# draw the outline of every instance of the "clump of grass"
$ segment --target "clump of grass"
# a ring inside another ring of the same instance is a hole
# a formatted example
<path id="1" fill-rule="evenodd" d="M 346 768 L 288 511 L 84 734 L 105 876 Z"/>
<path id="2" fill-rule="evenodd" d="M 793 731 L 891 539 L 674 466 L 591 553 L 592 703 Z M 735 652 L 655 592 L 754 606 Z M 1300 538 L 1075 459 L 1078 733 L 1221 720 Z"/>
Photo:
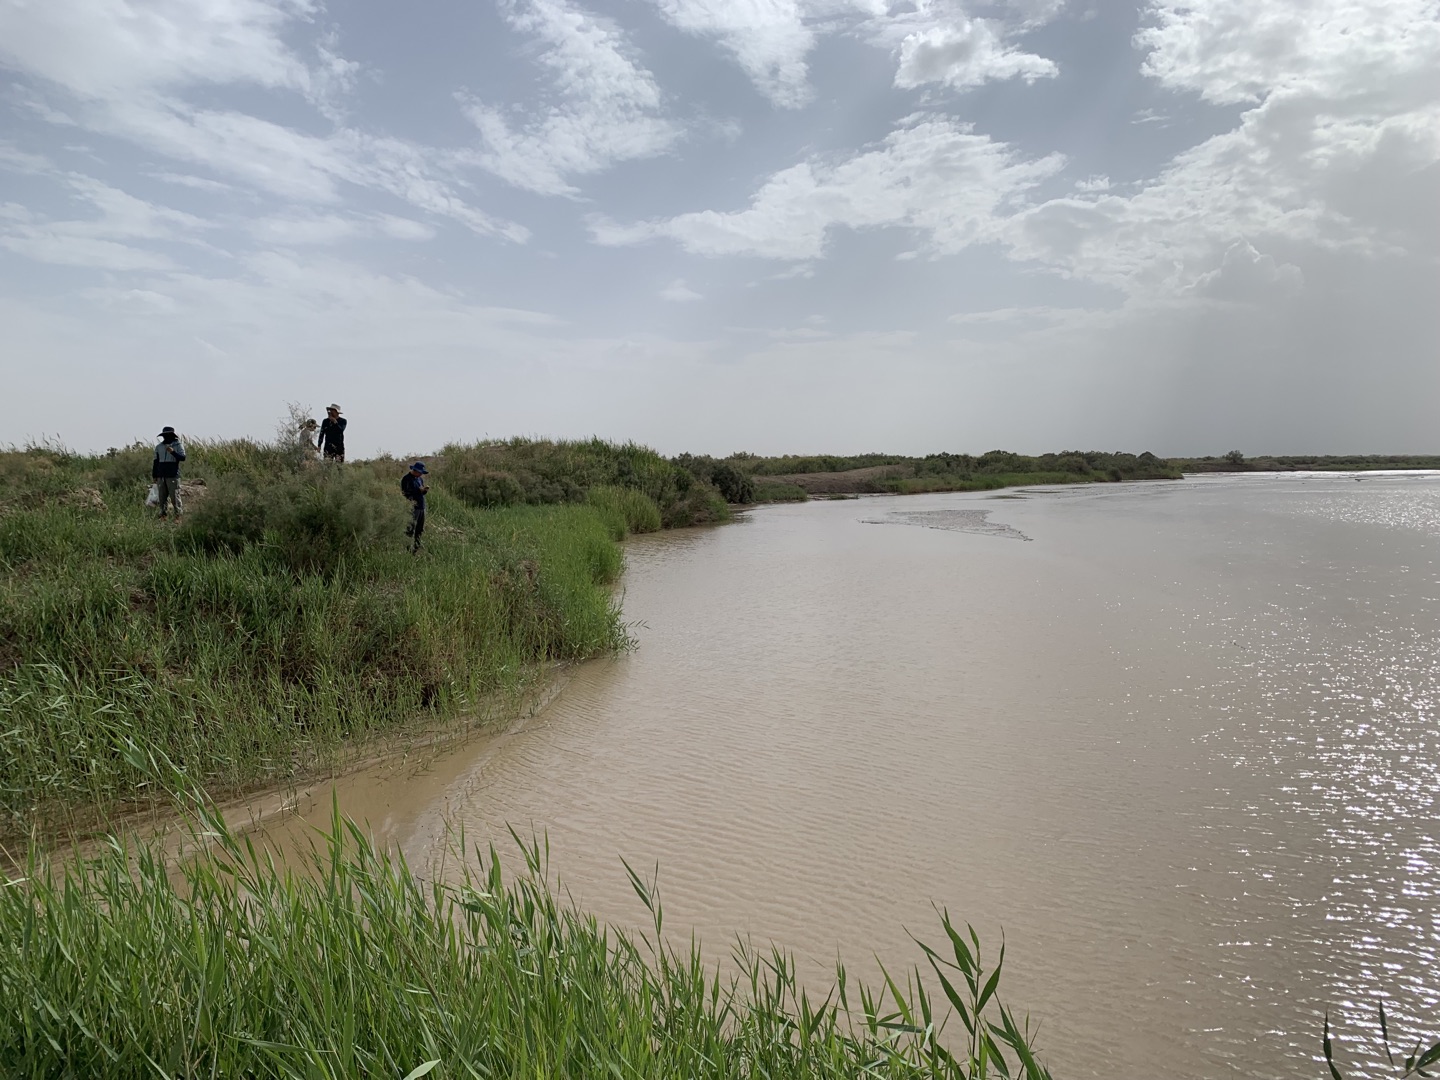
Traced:
<path id="1" fill-rule="evenodd" d="M 838 966 L 836 987 L 819 999 L 798 985 L 792 960 L 778 951 L 737 950 L 735 977 L 707 967 L 695 942 L 679 950 L 663 936 L 663 912 L 652 883 L 630 873 L 637 893 L 653 914 L 653 934 L 634 935 L 611 928 L 556 898 L 541 842 L 521 843 L 524 869 L 509 876 L 492 846 L 448 876 L 456 885 L 424 880 L 337 815 L 306 867 L 286 871 L 213 819 L 201 821 L 206 850 L 174 867 L 153 847 L 111 843 L 95 858 L 57 870 L 37 857 L 0 891 L 0 935 L 12 946 L 0 952 L 0 1057 L 16 1076 L 91 1076 L 101 1080 L 185 1076 L 310 1077 L 578 1077 L 967 1078 L 1010 1076 L 1044 1080 L 1027 1030 L 1001 1002 L 997 989 L 1004 954 L 993 970 L 981 967 L 977 939 L 941 917 L 949 955 L 926 948 L 945 1000 L 933 1003 L 916 971 L 902 989 L 888 974 L 878 991 L 854 984 Z M 963 1021 L 946 1030 L 949 1011 Z"/>
<path id="2" fill-rule="evenodd" d="M 629 534 L 640 534 L 658 531 L 662 526 L 662 517 L 660 509 L 653 499 L 641 492 L 628 488 L 607 485 L 590 489 L 587 502 L 604 516 L 613 537 L 618 540 Z"/>

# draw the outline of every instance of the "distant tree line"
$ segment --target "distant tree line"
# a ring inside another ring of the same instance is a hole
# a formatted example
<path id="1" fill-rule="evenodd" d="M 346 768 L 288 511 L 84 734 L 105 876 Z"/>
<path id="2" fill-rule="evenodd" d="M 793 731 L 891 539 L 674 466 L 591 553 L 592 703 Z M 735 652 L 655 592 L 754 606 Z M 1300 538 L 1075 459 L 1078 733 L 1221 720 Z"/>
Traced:
<path id="1" fill-rule="evenodd" d="M 1236 449 L 1222 455 L 1169 459 L 1169 463 L 1186 473 L 1218 472 L 1321 471 L 1353 471 L 1423 469 L 1440 469 L 1440 455 L 1264 455 L 1248 457 Z"/>

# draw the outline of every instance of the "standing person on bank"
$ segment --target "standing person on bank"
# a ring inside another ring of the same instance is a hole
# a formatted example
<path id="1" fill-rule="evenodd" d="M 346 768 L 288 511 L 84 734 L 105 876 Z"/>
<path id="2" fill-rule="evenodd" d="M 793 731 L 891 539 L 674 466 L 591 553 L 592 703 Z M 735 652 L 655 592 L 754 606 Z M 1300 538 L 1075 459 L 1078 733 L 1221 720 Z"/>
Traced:
<path id="1" fill-rule="evenodd" d="M 167 520 L 167 505 L 173 508 L 175 518 L 179 519 L 182 512 L 179 475 L 180 465 L 186 458 L 186 453 L 174 427 L 166 425 L 158 437 L 161 441 L 155 448 L 152 464 L 152 478 L 155 482 L 159 497 L 159 520 Z"/>
<path id="2" fill-rule="evenodd" d="M 343 463 L 345 455 L 344 442 L 344 433 L 348 421 L 340 416 L 341 408 L 333 403 L 326 408 L 327 415 L 320 425 L 317 446 L 321 451 L 325 460 Z"/>
<path id="3" fill-rule="evenodd" d="M 425 478 L 428 471 L 424 463 L 417 460 L 411 465 L 410 469 L 401 479 L 401 490 L 405 497 L 412 502 L 412 520 L 406 531 L 406 535 L 413 538 L 412 554 L 418 552 L 426 518 L 426 496 L 428 488 Z"/>

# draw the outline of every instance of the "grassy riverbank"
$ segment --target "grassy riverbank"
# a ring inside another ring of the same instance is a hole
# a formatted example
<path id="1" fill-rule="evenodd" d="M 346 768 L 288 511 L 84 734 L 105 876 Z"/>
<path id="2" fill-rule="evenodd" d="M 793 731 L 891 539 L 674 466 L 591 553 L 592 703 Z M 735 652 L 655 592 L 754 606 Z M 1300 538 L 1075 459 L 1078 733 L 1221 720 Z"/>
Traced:
<path id="1" fill-rule="evenodd" d="M 45 448 L 0 455 L 0 711 L 5 717 L 0 772 L 0 835 L 91 820 L 181 784 L 201 787 L 212 796 L 304 775 L 333 763 L 349 745 L 507 707 L 550 664 L 620 650 L 627 642 L 611 588 L 623 565 L 614 539 L 661 526 L 661 505 L 638 488 L 595 483 L 574 489 L 565 505 L 484 507 L 440 479 L 432 495 L 425 551 L 412 558 L 402 533 L 407 509 L 396 487 L 404 466 L 391 462 L 322 467 L 294 446 L 237 443 L 192 445 L 185 472 L 190 502 L 183 526 L 161 525 L 143 505 L 149 450 L 85 457 Z M 679 472 L 648 451 L 655 473 Z"/>
<path id="2" fill-rule="evenodd" d="M 933 1002 L 914 977 L 872 992 L 840 976 L 829 996 L 800 988 L 789 958 L 774 952 L 740 954 L 733 980 L 706 968 L 695 945 L 680 952 L 663 943 L 661 909 L 651 884 L 633 879 L 653 915 L 654 933 L 637 939 L 556 901 L 538 844 L 524 849 L 524 872 L 503 875 L 493 850 L 448 886 L 420 880 L 403 862 L 375 849 L 358 829 L 337 820 L 307 873 L 283 873 L 212 821 L 203 824 L 210 848 L 175 874 L 152 850 L 113 847 L 87 863 L 55 872 L 33 863 L 26 878 L 0 888 L 0 936 L 12 946 L 0 952 L 0 1054 L 9 1075 L 124 1080 L 167 1077 L 560 1077 L 908 1078 L 1048 1077 L 1032 1056 L 1025 1025 L 1002 1007 L 996 988 L 1000 970 L 979 967 L 979 942 L 944 920 L 945 946 L 930 958 L 939 987 Z"/>

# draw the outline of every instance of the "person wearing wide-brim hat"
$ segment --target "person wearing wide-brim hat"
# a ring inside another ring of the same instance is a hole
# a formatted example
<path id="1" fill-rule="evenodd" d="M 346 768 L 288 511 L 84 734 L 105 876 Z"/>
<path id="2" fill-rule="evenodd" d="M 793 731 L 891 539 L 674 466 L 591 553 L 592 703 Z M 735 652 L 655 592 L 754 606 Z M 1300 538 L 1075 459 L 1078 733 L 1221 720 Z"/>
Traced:
<path id="1" fill-rule="evenodd" d="M 179 475 L 180 465 L 186 458 L 185 450 L 174 428 L 166 425 L 158 437 L 161 441 L 155 448 L 152 464 L 152 478 L 155 482 L 159 498 L 159 517 L 161 521 L 167 519 L 167 507 L 173 507 L 175 519 L 179 518 L 182 512 Z"/>
<path id="2" fill-rule="evenodd" d="M 416 461 L 410 466 L 409 470 L 401 479 L 401 492 L 412 504 L 412 516 L 410 525 L 406 528 L 406 535 L 413 540 L 411 550 L 413 554 L 419 551 L 426 517 L 426 496 L 428 492 L 428 485 L 425 478 L 429 471 L 423 461 Z"/>
<path id="3" fill-rule="evenodd" d="M 317 447 L 322 453 L 325 460 L 330 461 L 343 462 L 345 457 L 344 436 L 347 420 L 341 416 L 341 410 L 338 404 L 332 403 L 326 409 L 327 415 L 320 425 Z"/>

